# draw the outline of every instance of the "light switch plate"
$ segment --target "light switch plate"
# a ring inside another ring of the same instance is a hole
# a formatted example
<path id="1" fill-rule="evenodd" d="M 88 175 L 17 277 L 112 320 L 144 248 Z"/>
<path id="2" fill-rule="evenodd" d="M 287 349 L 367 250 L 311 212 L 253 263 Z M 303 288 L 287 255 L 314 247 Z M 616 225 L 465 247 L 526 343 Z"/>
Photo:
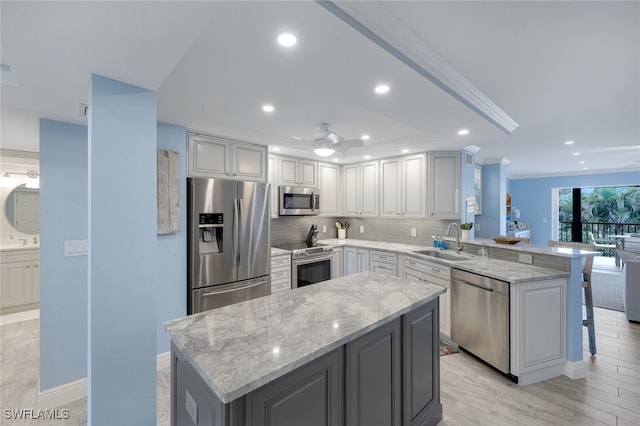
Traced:
<path id="1" fill-rule="evenodd" d="M 533 256 L 528 254 L 519 253 L 518 257 L 518 261 L 521 263 L 532 264 L 533 262 Z"/>
<path id="2" fill-rule="evenodd" d="M 88 255 L 88 240 L 65 240 L 64 243 L 64 256 L 67 257 L 80 256 L 84 256 Z"/>
<path id="3" fill-rule="evenodd" d="M 365 231 L 364 225 L 361 225 L 359 229 L 360 234 L 361 233 L 364 233 Z"/>
<path id="4" fill-rule="evenodd" d="M 325 233 L 327 232 L 327 228 L 326 225 L 322 225 L 322 232 Z"/>
<path id="5" fill-rule="evenodd" d="M 415 228 L 411 228 L 411 237 L 416 237 L 417 235 L 417 229 Z"/>

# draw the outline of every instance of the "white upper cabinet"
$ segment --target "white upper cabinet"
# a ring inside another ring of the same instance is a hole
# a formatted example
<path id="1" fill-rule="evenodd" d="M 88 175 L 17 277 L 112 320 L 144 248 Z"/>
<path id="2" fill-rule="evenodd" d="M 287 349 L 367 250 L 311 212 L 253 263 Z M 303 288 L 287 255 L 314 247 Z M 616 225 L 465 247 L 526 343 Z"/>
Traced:
<path id="1" fill-rule="evenodd" d="M 222 178 L 242 180 L 266 182 L 267 178 L 267 147 L 215 137 L 195 134 L 189 134 L 189 151 L 188 168 L 189 176 Z"/>
<path id="2" fill-rule="evenodd" d="M 318 162 L 319 178 L 320 206 L 321 215 L 329 215 L 336 216 L 341 214 L 340 205 L 340 190 L 339 181 L 340 171 L 339 166 L 333 164 Z"/>
<path id="3" fill-rule="evenodd" d="M 428 190 L 429 198 L 428 206 L 430 218 L 439 219 L 461 219 L 460 206 L 460 152 L 428 152 L 429 164 Z"/>
<path id="4" fill-rule="evenodd" d="M 271 186 L 270 197 L 270 213 L 272 218 L 278 218 L 279 189 L 277 183 L 277 157 L 272 154 L 268 154 L 268 182 Z"/>
<path id="5" fill-rule="evenodd" d="M 425 154 L 420 154 L 403 157 L 380 160 L 380 216 L 397 217 L 425 217 Z"/>
<path id="6" fill-rule="evenodd" d="M 294 186 L 317 187 L 317 173 L 318 163 L 311 160 L 279 156 L 278 159 L 278 179 L 280 185 Z"/>
<path id="7" fill-rule="evenodd" d="M 378 216 L 378 196 L 379 190 L 378 161 L 344 166 L 344 214 L 358 216 Z"/>

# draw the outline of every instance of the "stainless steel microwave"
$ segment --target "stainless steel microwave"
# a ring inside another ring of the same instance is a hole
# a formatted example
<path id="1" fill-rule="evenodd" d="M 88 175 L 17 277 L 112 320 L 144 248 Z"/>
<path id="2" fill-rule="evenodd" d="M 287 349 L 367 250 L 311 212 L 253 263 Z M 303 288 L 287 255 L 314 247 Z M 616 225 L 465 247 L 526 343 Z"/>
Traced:
<path id="1" fill-rule="evenodd" d="M 320 212 L 320 207 L 319 194 L 316 188 L 288 186 L 279 186 L 279 216 L 302 215 L 318 215 Z"/>

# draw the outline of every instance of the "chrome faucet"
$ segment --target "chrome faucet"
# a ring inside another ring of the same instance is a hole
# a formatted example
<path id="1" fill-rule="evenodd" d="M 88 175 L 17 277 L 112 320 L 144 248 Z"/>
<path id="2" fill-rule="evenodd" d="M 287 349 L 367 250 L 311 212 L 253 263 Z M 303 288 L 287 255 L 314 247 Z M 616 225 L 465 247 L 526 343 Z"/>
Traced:
<path id="1" fill-rule="evenodd" d="M 451 233 L 451 228 L 455 226 L 457 232 L 456 233 L 456 253 L 460 254 L 460 252 L 462 248 L 460 244 L 460 229 L 459 225 L 455 222 L 451 222 L 448 226 L 446 232 L 449 237 Z"/>
<path id="2" fill-rule="evenodd" d="M 38 244 L 38 240 L 36 235 L 34 235 L 33 238 L 33 244 Z"/>

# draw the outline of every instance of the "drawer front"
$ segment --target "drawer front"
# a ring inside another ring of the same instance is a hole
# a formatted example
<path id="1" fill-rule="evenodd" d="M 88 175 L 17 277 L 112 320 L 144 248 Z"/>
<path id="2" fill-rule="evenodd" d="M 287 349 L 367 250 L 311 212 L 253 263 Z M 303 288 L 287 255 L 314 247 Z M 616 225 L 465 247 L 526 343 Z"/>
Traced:
<path id="1" fill-rule="evenodd" d="M 280 268 L 275 268 L 271 270 L 271 275 L 270 273 L 271 279 L 272 281 L 276 280 L 285 279 L 289 279 L 290 277 L 291 272 L 290 268 L 286 267 L 278 267 Z"/>
<path id="2" fill-rule="evenodd" d="M 273 294 L 281 291 L 290 290 L 291 288 L 291 283 L 290 279 L 286 278 L 288 279 L 276 280 L 272 280 L 271 283 L 271 294 Z"/>
<path id="3" fill-rule="evenodd" d="M 440 264 L 432 262 L 424 261 L 425 260 L 405 256 L 403 262 L 403 266 L 411 268 L 420 271 L 432 276 L 444 279 L 450 282 L 450 267 Z"/>
<path id="4" fill-rule="evenodd" d="M 289 266 L 291 263 L 291 259 L 290 255 L 283 255 L 285 256 L 280 256 L 272 257 L 271 260 L 271 265 L 272 269 L 277 267 L 280 266 Z"/>
<path id="5" fill-rule="evenodd" d="M 370 271 L 377 273 L 389 275 L 394 276 L 398 276 L 397 269 L 397 265 L 382 262 L 374 261 L 370 261 Z"/>
<path id="6" fill-rule="evenodd" d="M 35 249 L 36 250 L 15 250 L 5 251 L 1 253 L 1 257 L 2 263 L 6 263 L 28 261 L 39 261 L 39 250 Z"/>
<path id="7" fill-rule="evenodd" d="M 371 250 L 370 253 L 370 260 L 372 261 L 388 263 L 395 264 L 397 265 L 397 254 L 388 252 L 377 251 Z"/>

